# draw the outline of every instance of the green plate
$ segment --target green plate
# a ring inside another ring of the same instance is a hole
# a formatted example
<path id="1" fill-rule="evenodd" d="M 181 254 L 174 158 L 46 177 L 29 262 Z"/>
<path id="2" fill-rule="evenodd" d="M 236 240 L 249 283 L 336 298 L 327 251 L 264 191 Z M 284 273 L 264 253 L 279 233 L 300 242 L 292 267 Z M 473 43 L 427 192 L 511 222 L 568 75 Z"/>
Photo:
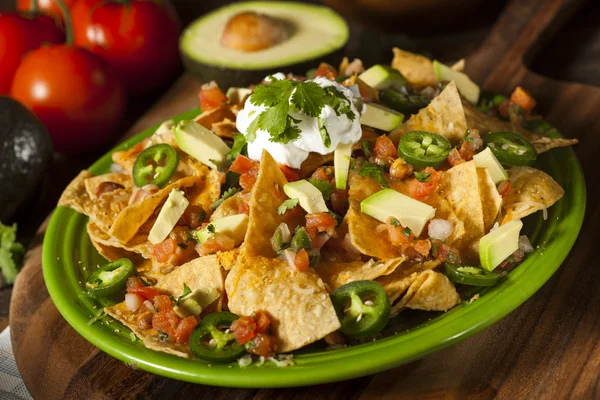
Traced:
<path id="1" fill-rule="evenodd" d="M 526 219 L 526 229 L 536 250 L 500 284 L 486 291 L 476 302 L 460 305 L 445 313 L 430 313 L 407 311 L 396 318 L 381 339 L 330 351 L 318 343 L 294 354 L 295 365 L 282 368 L 269 360 L 261 367 L 253 365 L 242 369 L 235 363 L 227 365 L 210 365 L 202 361 L 181 358 L 147 349 L 121 324 L 109 317 L 101 316 L 102 306 L 86 295 L 82 282 L 97 266 L 106 262 L 94 249 L 85 230 L 88 218 L 62 206 L 56 209 L 48 227 L 43 244 L 43 273 L 49 293 L 61 314 L 76 331 L 97 347 L 125 363 L 159 375 L 190 382 L 221 386 L 266 388 L 311 385 L 353 378 L 378 372 L 404 364 L 456 343 L 494 323 L 515 309 L 538 290 L 556 271 L 570 251 L 579 233 L 585 210 L 586 189 L 581 168 L 573 150 L 569 148 L 553 150 L 539 157 L 538 165 L 555 178 L 565 190 L 564 198 L 548 210 L 548 219 L 544 221 L 540 212 Z M 94 175 L 108 172 L 111 162 L 110 154 L 106 154 L 89 169 Z M 153 133 L 154 129 L 148 129 L 114 149 L 125 149 Z M 177 119 L 188 119 L 197 114 L 198 109 L 180 115 Z M 559 136 L 554 129 L 549 135 Z"/>

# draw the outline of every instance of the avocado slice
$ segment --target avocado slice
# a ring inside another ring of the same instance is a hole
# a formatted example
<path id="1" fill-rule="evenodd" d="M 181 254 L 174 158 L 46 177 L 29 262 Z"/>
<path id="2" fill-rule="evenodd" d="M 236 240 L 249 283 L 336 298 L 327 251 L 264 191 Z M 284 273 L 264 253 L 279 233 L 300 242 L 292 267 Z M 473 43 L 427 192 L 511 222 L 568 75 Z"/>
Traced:
<path id="1" fill-rule="evenodd" d="M 470 102 L 474 104 L 477 104 L 480 94 L 480 87 L 472 81 L 465 73 L 454 70 L 447 66 L 435 60 L 433 62 L 434 71 L 439 82 L 446 81 L 455 81 L 457 87 L 462 95 Z"/>
<path id="2" fill-rule="evenodd" d="M 519 234 L 523 224 L 521 220 L 513 220 L 493 230 L 481 238 L 479 242 L 479 253 L 481 266 L 488 271 L 492 271 L 501 263 L 518 249 Z"/>
<path id="3" fill-rule="evenodd" d="M 337 147 L 334 152 L 334 166 L 336 189 L 345 189 L 347 185 L 347 181 L 349 172 L 353 144 L 351 143 L 346 144 L 340 143 Z"/>
<path id="4" fill-rule="evenodd" d="M 28 109 L 20 103 L 9 97 L 0 96 L 0 188 L 0 221 L 7 223 L 18 213 L 24 215 L 39 204 L 47 191 L 44 184 L 53 161 L 53 148 L 51 138 L 44 124 Z"/>
<path id="5" fill-rule="evenodd" d="M 473 160 L 474 160 L 477 168 L 487 168 L 493 181 L 496 185 L 505 180 L 509 179 L 507 171 L 504 169 L 493 153 L 490 148 L 486 148 L 479 153 L 478 153 L 473 156 Z"/>
<path id="6" fill-rule="evenodd" d="M 361 202 L 361 212 L 370 216 L 382 222 L 386 222 L 389 217 L 394 217 L 405 227 L 409 227 L 417 238 L 422 232 L 427 222 L 435 216 L 435 208 L 403 194 L 392 189 L 384 189 L 370 196 Z"/>
<path id="7" fill-rule="evenodd" d="M 226 155 L 231 149 L 226 145 L 224 141 L 213 132 L 192 120 L 185 120 L 178 123 L 175 127 L 174 134 L 177 145 L 186 153 L 213 169 L 218 169 L 226 160 Z"/>
<path id="8" fill-rule="evenodd" d="M 380 65 L 379 64 L 371 67 L 359 75 L 358 78 L 368 85 L 379 90 L 383 90 L 391 87 L 399 89 L 407 84 L 407 80 L 399 71 L 388 66 Z"/>
<path id="9" fill-rule="evenodd" d="M 248 215 L 244 214 L 238 214 L 217 219 L 211 222 L 209 225 L 202 229 L 197 231 L 196 235 L 199 242 L 203 243 L 212 237 L 216 233 L 221 233 L 226 235 L 235 240 L 235 246 L 239 245 L 244 239 L 246 233 L 248 222 Z"/>
<path id="10" fill-rule="evenodd" d="M 368 103 L 365 106 L 365 112 L 361 114 L 360 121 L 361 124 L 388 132 L 399 126 L 403 122 L 404 116 L 403 114 L 378 104 Z"/>
<path id="11" fill-rule="evenodd" d="M 322 62 L 338 63 L 342 55 L 343 49 L 349 37 L 349 27 L 342 17 L 331 9 L 324 6 L 294 2 L 282 2 L 252 1 L 231 4 L 204 15 L 190 24 L 180 37 L 180 48 L 184 65 L 190 71 L 198 75 L 203 81 L 215 80 L 223 87 L 246 85 L 259 82 L 266 76 L 282 70 L 300 74 Z M 284 23 L 288 29 L 287 38 L 274 46 L 256 51 L 242 51 L 233 49 L 222 44 L 222 34 L 228 21 L 233 17 L 244 12 L 255 12 L 261 15 L 265 15 Z"/>
<path id="12" fill-rule="evenodd" d="M 297 198 L 301 207 L 308 213 L 328 212 L 328 209 L 326 205 L 322 194 L 320 190 L 306 180 L 298 180 L 300 181 L 291 182 L 285 185 L 283 189 L 286 195 L 290 198 Z"/>
<path id="13" fill-rule="evenodd" d="M 161 209 L 155 222 L 148 236 L 148 240 L 154 245 L 155 245 L 165 240 L 185 211 L 190 202 L 185 197 L 183 191 L 176 189 L 172 189 L 166 201 Z"/>
<path id="14" fill-rule="evenodd" d="M 174 310 L 181 318 L 185 318 L 189 316 L 195 316 L 201 314 L 202 311 L 220 297 L 220 293 L 216 289 L 211 286 L 206 286 L 194 290 L 193 292 L 189 294 L 179 302 L 179 304 L 174 306 Z"/>

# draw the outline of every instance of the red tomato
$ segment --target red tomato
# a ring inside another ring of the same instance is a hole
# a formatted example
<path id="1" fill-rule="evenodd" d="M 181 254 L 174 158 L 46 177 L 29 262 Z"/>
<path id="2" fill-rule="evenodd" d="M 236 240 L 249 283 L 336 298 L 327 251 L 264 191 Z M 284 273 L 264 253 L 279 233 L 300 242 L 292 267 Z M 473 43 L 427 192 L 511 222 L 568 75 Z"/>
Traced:
<path id="1" fill-rule="evenodd" d="M 152 247 L 152 253 L 156 260 L 160 262 L 164 262 L 168 261 L 169 257 L 174 253 L 176 249 L 176 245 L 175 241 L 171 238 L 167 238 L 162 242 L 158 243 Z"/>
<path id="2" fill-rule="evenodd" d="M 248 352 L 267 358 L 274 355 L 273 354 L 276 348 L 276 341 L 274 337 L 263 333 L 258 333 L 253 340 L 255 346 L 248 348 Z"/>
<path id="3" fill-rule="evenodd" d="M 127 293 L 136 294 L 140 296 L 146 300 L 152 301 L 154 298 L 163 294 L 163 292 L 153 287 L 147 286 L 138 286 L 134 287 L 127 287 Z"/>
<path id="4" fill-rule="evenodd" d="M 504 197 L 505 196 L 509 193 L 512 187 L 512 182 L 509 180 L 503 180 L 498 186 L 498 191 L 500 195 Z"/>
<path id="5" fill-rule="evenodd" d="M 176 343 L 181 344 L 188 344 L 191 335 L 194 329 L 198 323 L 195 317 L 191 316 L 180 321 L 176 329 L 174 334 Z"/>
<path id="6" fill-rule="evenodd" d="M 37 0 L 37 5 L 38 11 L 48 15 L 52 17 L 57 21 L 63 21 L 63 14 L 56 0 Z M 17 5 L 16 3 L 17 10 L 25 12 L 30 11 L 32 6 L 32 0 L 17 0 Z M 62 1 L 69 10 L 76 0 L 62 0 Z"/>
<path id="7" fill-rule="evenodd" d="M 108 60 L 119 73 L 130 95 L 137 95 L 149 93 L 167 83 L 179 69 L 178 39 L 181 32 L 181 24 L 171 3 L 167 1 L 135 0 L 128 1 L 108 0 L 80 0 L 73 6 L 71 13 L 75 45 L 84 47 Z"/>
<path id="8" fill-rule="evenodd" d="M 233 331 L 237 344 L 244 344 L 254 338 L 256 334 L 256 327 L 257 329 L 256 321 L 250 316 L 243 316 L 236 320 L 231 324 L 231 330 Z"/>
<path id="9" fill-rule="evenodd" d="M 264 333 L 268 332 L 271 323 L 269 318 L 267 314 L 263 311 L 257 311 L 254 318 L 256 322 L 257 327 L 256 328 L 256 332 L 259 333 Z"/>
<path id="10" fill-rule="evenodd" d="M 316 78 L 317 77 L 325 77 L 331 80 L 335 80 L 337 76 L 337 72 L 335 68 L 329 64 L 325 63 L 322 62 L 317 69 L 315 73 Z"/>
<path id="11" fill-rule="evenodd" d="M 243 155 L 238 155 L 231 165 L 228 171 L 235 172 L 241 174 L 247 173 L 256 163 L 256 162 Z"/>
<path id="12" fill-rule="evenodd" d="M 171 342 L 176 341 L 176 330 L 181 320 L 181 319 L 174 310 L 171 299 L 165 295 L 158 295 L 154 300 L 154 304 L 158 311 L 157 313 L 153 315 L 152 322 L 152 327 L 155 329 L 168 335 Z"/>
<path id="13" fill-rule="evenodd" d="M 303 272 L 308 270 L 310 262 L 307 251 L 304 249 L 300 249 L 296 254 L 294 258 L 294 265 L 297 271 Z"/>
<path id="14" fill-rule="evenodd" d="M 111 140 L 114 136 L 124 115 L 126 104 L 125 93 L 117 76 L 107 63 L 98 56 L 86 50 L 67 45 L 54 45 L 37 49 L 25 56 L 15 75 L 10 95 L 31 109 L 42 121 L 50 131 L 55 148 L 61 152 L 73 152 L 80 153 L 98 148 Z"/>
<path id="15" fill-rule="evenodd" d="M 456 148 L 453 148 L 450 152 L 447 158 L 447 159 L 449 163 L 452 167 L 461 163 L 465 162 L 460 153 Z"/>
<path id="16" fill-rule="evenodd" d="M 200 107 L 202 111 L 207 111 L 219 108 L 223 103 L 227 102 L 227 98 L 223 92 L 217 87 L 212 87 L 214 88 L 209 88 L 200 90 L 199 95 Z"/>
<path id="17" fill-rule="evenodd" d="M 280 169 L 283 173 L 285 176 L 287 181 L 290 182 L 298 181 L 300 178 L 300 171 L 297 169 L 292 168 L 285 165 L 279 164 Z"/>
<path id="18" fill-rule="evenodd" d="M 16 71 L 20 64 L 23 57 L 29 52 L 39 47 L 44 43 L 58 44 L 64 40 L 64 35 L 51 18 L 44 16 L 29 17 L 15 13 L 0 13 L 0 95 L 8 94 Z"/>
<path id="19" fill-rule="evenodd" d="M 311 230 L 315 229 L 319 232 L 325 232 L 332 236 L 335 232 L 337 222 L 331 214 L 322 212 L 320 213 L 306 214 L 306 224 L 307 230 Z"/>
<path id="20" fill-rule="evenodd" d="M 519 86 L 517 86 L 514 90 L 510 97 L 510 101 L 517 104 L 524 109 L 525 113 L 530 113 L 536 105 L 536 101 L 529 92 Z"/>
<path id="21" fill-rule="evenodd" d="M 441 173 L 430 167 L 428 167 L 423 171 L 430 174 L 430 178 L 428 182 L 421 182 L 414 178 L 408 181 L 408 188 L 410 197 L 417 199 L 423 198 L 428 196 L 436 190 L 441 180 Z"/>

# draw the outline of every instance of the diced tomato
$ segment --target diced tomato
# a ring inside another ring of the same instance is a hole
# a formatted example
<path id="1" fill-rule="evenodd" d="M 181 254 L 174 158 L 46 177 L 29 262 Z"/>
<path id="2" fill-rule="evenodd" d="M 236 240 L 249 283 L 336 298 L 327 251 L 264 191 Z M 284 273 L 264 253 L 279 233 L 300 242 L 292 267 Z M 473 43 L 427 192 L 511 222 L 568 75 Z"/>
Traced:
<path id="1" fill-rule="evenodd" d="M 429 256 L 430 251 L 432 246 L 431 241 L 427 240 L 419 240 L 414 244 L 414 249 L 420 254 L 425 257 Z"/>
<path id="2" fill-rule="evenodd" d="M 331 214 L 322 212 L 320 213 L 306 214 L 306 226 L 307 230 L 316 229 L 317 232 L 322 232 L 327 233 L 331 236 L 334 236 L 337 223 L 335 219 Z"/>
<path id="3" fill-rule="evenodd" d="M 518 105 L 528 114 L 533 110 L 536 105 L 536 101 L 535 100 L 530 93 L 518 85 L 511 94 L 510 101 Z"/>
<path id="4" fill-rule="evenodd" d="M 172 300 L 168 297 L 170 296 L 163 295 L 159 295 L 153 300 L 154 306 L 157 308 L 158 312 L 165 311 L 172 309 L 173 309 Z"/>
<path id="5" fill-rule="evenodd" d="M 498 107 L 498 111 L 500 115 L 506 118 L 508 118 L 509 114 L 509 112 L 508 112 L 511 102 L 510 100 L 506 100 Z"/>
<path id="6" fill-rule="evenodd" d="M 247 349 L 250 353 L 267 358 L 273 356 L 276 349 L 276 341 L 274 337 L 263 333 L 259 333 L 253 340 L 255 346 L 252 346 Z"/>
<path id="7" fill-rule="evenodd" d="M 465 162 L 465 161 L 461 156 L 459 152 L 456 148 L 453 148 L 450 152 L 447 158 L 448 161 L 451 166 L 454 166 L 459 164 Z"/>
<path id="8" fill-rule="evenodd" d="M 167 262 L 170 256 L 175 253 L 177 246 L 175 240 L 170 237 L 161 242 L 157 244 L 152 247 L 152 253 L 154 257 L 157 261 L 162 262 L 162 263 Z"/>
<path id="9" fill-rule="evenodd" d="M 325 77 L 331 80 L 335 80 L 337 76 L 337 71 L 334 67 L 329 64 L 322 62 L 317 69 L 315 75 L 317 77 Z"/>
<path id="10" fill-rule="evenodd" d="M 414 234 L 410 231 L 407 236 L 408 231 L 401 225 L 397 219 L 391 217 L 387 219 L 387 220 L 385 225 L 391 242 L 394 246 L 398 246 L 412 242 L 414 239 Z"/>
<path id="11" fill-rule="evenodd" d="M 152 301 L 156 297 L 161 295 L 165 293 L 164 292 L 156 288 L 149 286 L 143 286 L 139 287 L 127 287 L 127 293 L 134 294 L 138 295 L 146 300 Z"/>
<path id="12" fill-rule="evenodd" d="M 163 295 L 155 296 L 154 304 L 158 311 L 152 318 L 152 327 L 157 330 L 168 335 L 168 340 L 173 343 L 176 339 L 176 329 L 180 323 L 181 319 L 176 313 L 173 308 L 173 304 L 169 296 Z"/>
<path id="13" fill-rule="evenodd" d="M 430 167 L 428 167 L 423 171 L 430 174 L 430 178 L 428 182 L 420 182 L 415 178 L 408 180 L 408 186 L 409 196 L 416 199 L 420 199 L 426 197 L 435 192 L 438 187 L 441 180 L 441 173 Z"/>
<path id="14" fill-rule="evenodd" d="M 349 204 L 348 200 L 349 198 L 348 191 L 341 189 L 337 189 L 330 195 L 331 206 L 333 211 L 340 215 L 345 215 L 347 211 Z"/>
<path id="15" fill-rule="evenodd" d="M 335 171 L 334 173 L 334 168 L 330 166 L 321 166 L 315 170 L 311 176 L 311 178 L 324 181 L 329 181 L 333 179 L 334 179 Z"/>
<path id="16" fill-rule="evenodd" d="M 197 326 L 198 322 L 195 317 L 191 316 L 185 318 L 180 321 L 176 329 L 174 334 L 175 338 L 177 344 L 188 344 L 192 333 L 195 327 Z"/>
<path id="17" fill-rule="evenodd" d="M 396 159 L 398 156 L 396 147 L 391 140 L 391 139 L 384 135 L 377 137 L 375 142 L 373 150 L 377 158 L 382 158 L 387 157 Z"/>
<path id="18" fill-rule="evenodd" d="M 139 278 L 135 276 L 132 276 L 127 279 L 126 284 L 127 289 L 132 288 L 139 287 L 143 287 L 144 285 L 144 283 Z"/>
<path id="19" fill-rule="evenodd" d="M 256 332 L 259 333 L 267 333 L 270 327 L 271 322 L 267 314 L 263 311 L 257 311 L 255 314 L 254 318 L 256 322 Z"/>
<path id="20" fill-rule="evenodd" d="M 244 344 L 251 340 L 256 336 L 257 330 L 257 325 L 255 320 L 250 316 L 242 316 L 236 320 L 232 323 L 230 328 L 233 332 L 237 343 L 240 344 Z"/>
<path id="21" fill-rule="evenodd" d="M 207 111 L 219 108 L 222 104 L 227 102 L 227 98 L 223 92 L 217 87 L 213 87 L 200 90 L 199 95 L 200 106 L 203 111 Z"/>
<path id="22" fill-rule="evenodd" d="M 198 255 L 202 256 L 215 253 L 221 251 L 227 251 L 235 249 L 235 240 L 226 235 L 217 233 L 213 238 L 207 240 L 203 243 L 197 249 Z"/>
<path id="23" fill-rule="evenodd" d="M 190 228 L 195 229 L 199 226 L 204 219 L 206 214 L 202 207 L 197 205 L 189 205 L 186 209 L 180 221 L 184 225 Z"/>
<path id="24" fill-rule="evenodd" d="M 240 176 L 239 183 L 240 185 L 246 192 L 251 190 L 256 183 L 257 177 L 259 170 L 259 163 L 253 163 L 255 164 L 251 167 L 244 173 Z"/>
<path id="25" fill-rule="evenodd" d="M 241 202 L 238 208 L 238 213 L 243 214 L 249 215 L 249 203 L 247 202 Z"/>
<path id="26" fill-rule="evenodd" d="M 459 152 L 461 158 L 466 161 L 470 161 L 483 145 L 483 141 L 480 136 L 475 130 L 471 130 L 468 135 L 462 143 Z"/>
<path id="27" fill-rule="evenodd" d="M 512 187 L 512 184 L 510 180 L 503 180 L 498 186 L 498 190 L 499 194 L 503 197 L 507 195 L 510 191 Z"/>
<path id="28" fill-rule="evenodd" d="M 461 263 L 461 261 L 458 250 L 445 244 L 442 242 L 437 240 L 432 242 L 433 257 L 443 262 L 446 261 L 459 264 Z"/>
<path id="29" fill-rule="evenodd" d="M 288 182 L 292 182 L 300 180 L 300 171 L 297 169 L 292 168 L 282 164 L 278 164 L 281 170 L 284 174 Z"/>
<path id="30" fill-rule="evenodd" d="M 297 271 L 303 272 L 308 270 L 310 261 L 309 260 L 308 254 L 306 250 L 304 249 L 300 249 L 296 254 L 294 258 L 294 265 Z"/>
<path id="31" fill-rule="evenodd" d="M 139 142 L 130 149 L 129 148 L 128 152 L 136 153 L 139 153 L 143 151 L 144 149 L 145 142 L 143 141 L 141 142 Z"/>
<path id="32" fill-rule="evenodd" d="M 256 162 L 243 155 L 239 154 L 230 166 L 229 171 L 241 174 L 247 173 L 251 168 L 255 166 Z"/>

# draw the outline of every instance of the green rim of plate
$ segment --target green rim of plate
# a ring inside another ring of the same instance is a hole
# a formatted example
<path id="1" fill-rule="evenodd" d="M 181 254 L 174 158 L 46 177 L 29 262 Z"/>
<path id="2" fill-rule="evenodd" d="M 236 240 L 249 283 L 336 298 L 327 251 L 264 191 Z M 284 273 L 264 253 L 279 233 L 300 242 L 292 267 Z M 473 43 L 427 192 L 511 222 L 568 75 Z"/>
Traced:
<path id="1" fill-rule="evenodd" d="M 231 387 L 266 388 L 311 385 L 349 379 L 379 372 L 404 364 L 461 341 L 506 316 L 536 292 L 557 270 L 573 246 L 580 230 L 585 212 L 586 190 L 582 169 L 572 149 L 563 147 L 541 155 L 537 165 L 553 176 L 565 190 L 564 198 L 548 210 L 548 219 L 544 221 L 539 213 L 526 219 L 526 225 L 531 240 L 536 250 L 500 284 L 486 291 L 478 300 L 468 304 L 464 303 L 416 327 L 382 339 L 336 350 L 304 350 L 294 355 L 295 366 L 280 368 L 268 360 L 262 367 L 254 366 L 242 368 L 235 363 L 224 365 L 211 365 L 199 360 L 186 359 L 147 349 L 130 335 L 130 331 L 112 318 L 100 315 L 103 308 L 87 295 L 82 283 L 97 265 L 106 262 L 93 248 L 85 229 L 87 218 L 70 209 L 59 207 L 54 212 L 45 235 L 43 246 L 43 274 L 50 295 L 61 314 L 76 331 L 98 348 L 129 365 L 166 377 L 194 383 Z M 111 163 L 111 157 L 109 152 L 88 169 L 94 174 L 107 172 Z M 155 127 L 145 131 L 116 147 L 113 151 L 129 148 L 155 131 Z M 193 118 L 199 111 L 193 110 L 177 116 L 175 120 Z M 555 130 L 548 135 L 559 137 Z"/>

